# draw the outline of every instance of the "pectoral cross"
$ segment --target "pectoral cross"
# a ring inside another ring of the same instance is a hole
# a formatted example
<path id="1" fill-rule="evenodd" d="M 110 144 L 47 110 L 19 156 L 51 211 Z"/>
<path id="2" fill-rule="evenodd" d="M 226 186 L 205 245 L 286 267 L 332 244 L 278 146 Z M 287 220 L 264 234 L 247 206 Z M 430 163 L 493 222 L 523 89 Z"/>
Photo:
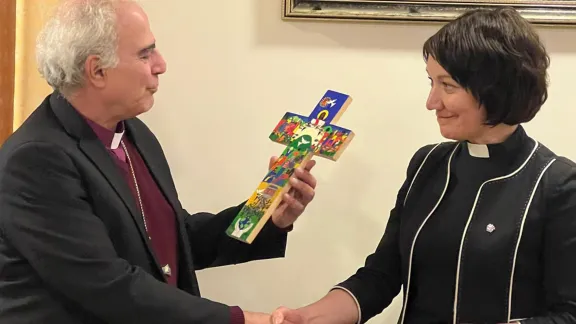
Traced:
<path id="1" fill-rule="evenodd" d="M 165 275 L 170 276 L 171 276 L 171 269 L 169 265 L 170 264 L 166 264 L 166 265 L 162 267 L 162 270 Z"/>
<path id="2" fill-rule="evenodd" d="M 269 136 L 272 141 L 286 145 L 282 154 L 268 172 L 226 231 L 228 235 L 246 243 L 251 244 L 276 209 L 282 199 L 282 195 L 290 190 L 289 180 L 295 169 L 307 163 L 312 157 L 317 156 L 334 161 L 338 159 L 354 137 L 354 133 L 350 130 L 335 125 L 352 101 L 351 97 L 345 94 L 328 90 L 308 117 L 289 112 L 285 114 Z"/>

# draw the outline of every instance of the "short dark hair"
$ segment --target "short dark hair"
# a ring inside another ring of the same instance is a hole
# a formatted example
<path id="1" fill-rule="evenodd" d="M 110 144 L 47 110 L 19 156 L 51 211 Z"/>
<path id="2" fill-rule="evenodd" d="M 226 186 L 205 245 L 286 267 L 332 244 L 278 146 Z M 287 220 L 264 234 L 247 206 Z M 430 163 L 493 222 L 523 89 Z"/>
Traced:
<path id="1" fill-rule="evenodd" d="M 550 60 L 545 48 L 530 23 L 513 8 L 502 7 L 495 9 L 480 9 L 470 10 L 444 26 L 424 43 L 423 48 L 424 60 L 431 56 L 463 87 L 467 89 L 486 110 L 486 124 L 493 125 L 502 123 L 513 125 L 530 121 L 538 112 L 547 99 L 548 78 L 547 73 Z"/>

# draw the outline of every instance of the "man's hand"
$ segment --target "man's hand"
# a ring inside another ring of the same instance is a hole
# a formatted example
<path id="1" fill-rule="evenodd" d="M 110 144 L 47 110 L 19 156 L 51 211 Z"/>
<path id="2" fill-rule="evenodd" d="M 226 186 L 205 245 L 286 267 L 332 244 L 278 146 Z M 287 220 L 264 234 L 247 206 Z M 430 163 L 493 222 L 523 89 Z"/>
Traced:
<path id="1" fill-rule="evenodd" d="M 291 187 L 289 191 L 283 195 L 282 200 L 271 217 L 272 220 L 275 225 L 280 228 L 285 228 L 293 224 L 303 212 L 308 204 L 313 200 L 315 193 L 316 179 L 310 172 L 316 163 L 314 160 L 310 160 L 302 167 L 297 168 L 290 179 L 290 183 Z M 273 166 L 277 159 L 277 157 L 273 157 L 270 159 L 269 170 Z"/>
<path id="2" fill-rule="evenodd" d="M 360 314 L 357 306 L 352 296 L 343 290 L 337 289 L 331 291 L 325 296 L 319 300 L 306 306 L 295 309 L 290 309 L 283 306 L 277 308 L 271 315 L 272 324 L 308 324 L 312 323 L 317 324 L 353 324 L 358 323 Z"/>
<path id="3" fill-rule="evenodd" d="M 301 311 L 297 309 L 291 309 L 284 307 L 279 307 L 271 314 L 272 324 L 307 324 L 309 321 Z"/>
<path id="4" fill-rule="evenodd" d="M 271 315 L 263 313 L 255 312 L 244 311 L 245 324 L 276 324 Z M 283 324 L 304 324 L 300 322 L 292 322 L 287 319 L 289 318 L 283 319 L 285 318 L 282 318 L 280 323 L 279 321 L 278 324 L 282 323 Z"/>
<path id="5" fill-rule="evenodd" d="M 245 324 L 271 324 L 271 318 L 270 314 L 255 312 L 244 311 L 243 313 L 244 313 Z"/>

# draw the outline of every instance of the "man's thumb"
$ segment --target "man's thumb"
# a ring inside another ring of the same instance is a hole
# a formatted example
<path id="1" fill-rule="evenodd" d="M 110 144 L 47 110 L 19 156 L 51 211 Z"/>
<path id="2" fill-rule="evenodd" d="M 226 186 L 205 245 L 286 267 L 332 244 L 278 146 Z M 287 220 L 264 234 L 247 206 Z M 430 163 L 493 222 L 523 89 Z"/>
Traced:
<path id="1" fill-rule="evenodd" d="M 277 308 L 272 314 L 272 324 L 281 324 L 296 323 L 300 323 L 302 322 L 300 317 L 297 311 L 282 306 L 282 307 Z"/>
<path id="2" fill-rule="evenodd" d="M 284 314 L 280 312 L 276 311 L 272 314 L 272 324 L 282 324 L 284 321 Z"/>
<path id="3" fill-rule="evenodd" d="M 278 159 L 278 157 L 277 156 L 273 156 L 271 157 L 270 158 L 269 165 L 269 169 L 273 168 L 272 167 Z"/>
<path id="4" fill-rule="evenodd" d="M 281 324 L 285 323 L 286 315 L 288 315 L 291 310 L 283 306 L 282 306 L 278 308 L 272 313 L 272 324 Z"/>

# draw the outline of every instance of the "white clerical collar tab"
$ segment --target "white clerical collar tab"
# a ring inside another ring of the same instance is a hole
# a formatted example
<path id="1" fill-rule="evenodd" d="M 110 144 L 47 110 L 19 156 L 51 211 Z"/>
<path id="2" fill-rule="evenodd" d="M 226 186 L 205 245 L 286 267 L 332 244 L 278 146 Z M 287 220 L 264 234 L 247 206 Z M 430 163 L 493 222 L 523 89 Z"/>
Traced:
<path id="1" fill-rule="evenodd" d="M 484 144 L 475 144 L 471 143 L 467 143 L 469 154 L 472 156 L 480 158 L 489 158 L 490 156 L 488 146 Z"/>
<path id="2" fill-rule="evenodd" d="M 122 132 L 117 132 L 115 133 L 111 143 L 111 149 L 116 149 L 120 146 L 119 145 L 124 133 L 124 130 L 120 131 Z"/>

